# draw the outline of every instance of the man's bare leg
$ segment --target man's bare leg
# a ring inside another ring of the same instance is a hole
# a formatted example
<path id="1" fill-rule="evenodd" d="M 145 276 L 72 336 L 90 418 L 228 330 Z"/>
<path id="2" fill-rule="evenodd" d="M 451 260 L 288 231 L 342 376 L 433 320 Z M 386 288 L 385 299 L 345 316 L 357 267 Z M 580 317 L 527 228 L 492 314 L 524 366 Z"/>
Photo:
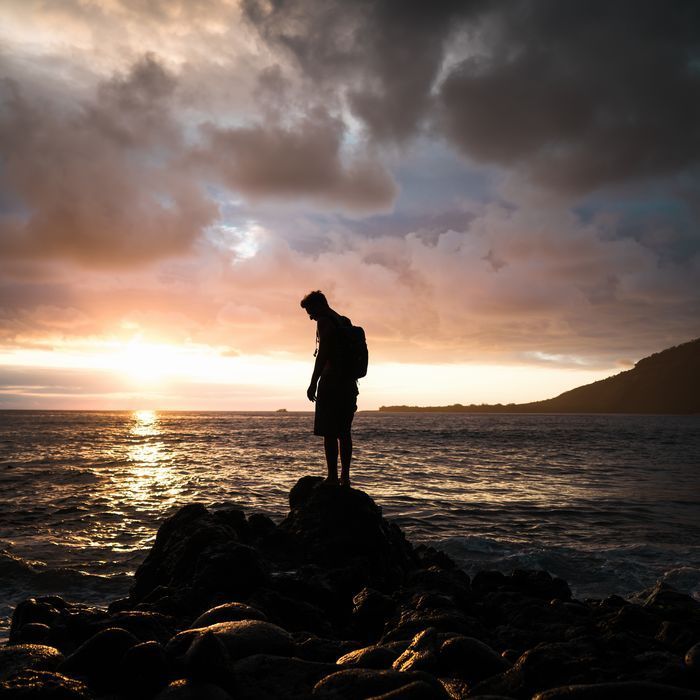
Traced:
<path id="1" fill-rule="evenodd" d="M 341 466 L 341 474 L 340 481 L 341 485 L 350 486 L 350 479 L 349 474 L 352 455 L 352 441 L 351 434 L 349 433 L 339 437 Z"/>
<path id="2" fill-rule="evenodd" d="M 327 481 L 338 482 L 338 439 L 334 436 L 324 436 L 324 448 L 328 472 Z"/>

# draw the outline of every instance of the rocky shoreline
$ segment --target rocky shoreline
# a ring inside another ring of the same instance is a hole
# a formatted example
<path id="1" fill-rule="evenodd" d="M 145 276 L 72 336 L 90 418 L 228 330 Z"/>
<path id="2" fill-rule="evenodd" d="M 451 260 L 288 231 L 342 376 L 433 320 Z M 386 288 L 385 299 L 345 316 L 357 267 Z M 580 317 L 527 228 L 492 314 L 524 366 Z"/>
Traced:
<path id="1" fill-rule="evenodd" d="M 377 504 L 363 491 L 326 484 L 320 478 L 306 476 L 289 491 L 290 513 L 279 525 L 264 515 L 232 509 L 210 511 L 200 504 L 186 505 L 160 526 L 154 546 L 136 573 L 129 597 L 115 601 L 105 610 L 49 596 L 26 599 L 14 609 L 8 645 L 0 648 L 0 699 L 84 700 L 88 698 L 160 700 L 258 700 L 320 698 L 343 700 L 418 700 L 480 698 L 594 699 L 599 700 L 700 698 L 700 601 L 661 585 L 628 601 L 615 595 L 602 600 L 575 601 L 566 582 L 543 571 L 480 572 L 471 579 L 444 554 L 426 546 L 411 546 L 398 526 L 384 519 Z"/>

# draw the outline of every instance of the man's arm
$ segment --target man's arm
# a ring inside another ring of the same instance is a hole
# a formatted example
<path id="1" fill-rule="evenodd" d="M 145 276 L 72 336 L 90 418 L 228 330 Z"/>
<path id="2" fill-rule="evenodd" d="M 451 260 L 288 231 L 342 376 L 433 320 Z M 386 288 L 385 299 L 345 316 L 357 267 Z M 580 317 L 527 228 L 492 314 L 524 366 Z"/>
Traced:
<path id="1" fill-rule="evenodd" d="M 318 322 L 319 346 L 309 387 L 307 390 L 307 396 L 310 401 L 315 401 L 317 384 L 328 359 L 329 353 L 329 336 L 332 330 L 332 324 L 330 320 L 326 318 L 320 318 Z"/>

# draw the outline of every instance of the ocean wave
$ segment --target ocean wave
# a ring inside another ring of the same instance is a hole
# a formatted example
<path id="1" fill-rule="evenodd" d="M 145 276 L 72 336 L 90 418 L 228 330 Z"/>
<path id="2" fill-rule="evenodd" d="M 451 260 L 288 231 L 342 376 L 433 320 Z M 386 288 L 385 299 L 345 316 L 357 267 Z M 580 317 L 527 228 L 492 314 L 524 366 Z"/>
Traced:
<path id="1" fill-rule="evenodd" d="M 524 546 L 520 543 L 472 536 L 468 537 L 451 537 L 435 542 L 434 546 L 449 555 L 463 570 L 472 575 L 482 569 L 494 569 L 506 573 L 515 569 L 544 569 L 568 582 L 574 594 L 581 598 L 602 598 L 615 593 L 627 597 L 661 582 L 667 583 L 675 588 L 700 600 L 700 547 L 666 547 L 644 543 L 639 543 L 614 547 L 579 549 L 561 546 Z"/>
<path id="2" fill-rule="evenodd" d="M 27 597 L 35 595 L 59 595 L 69 601 L 83 602 L 99 606 L 106 606 L 110 601 L 126 595 L 132 582 L 132 575 L 122 572 L 110 575 L 93 574 L 68 567 L 53 567 L 38 561 L 28 561 L 6 550 L 0 550 L 0 642 L 7 640 L 12 611 L 17 604 Z"/>
<path id="3" fill-rule="evenodd" d="M 0 550 L 0 586 L 7 588 L 20 589 L 42 594 L 57 593 L 68 590 L 85 591 L 107 595 L 123 591 L 130 585 L 131 575 L 126 572 L 108 575 L 90 573 L 69 567 L 52 567 L 42 562 L 26 560 L 6 550 Z"/>

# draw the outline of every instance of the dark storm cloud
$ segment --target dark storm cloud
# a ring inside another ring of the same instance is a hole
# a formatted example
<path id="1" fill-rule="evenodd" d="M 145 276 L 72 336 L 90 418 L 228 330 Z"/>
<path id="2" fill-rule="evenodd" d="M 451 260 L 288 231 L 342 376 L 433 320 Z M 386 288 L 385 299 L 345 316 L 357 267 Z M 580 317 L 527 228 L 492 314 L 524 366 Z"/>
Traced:
<path id="1" fill-rule="evenodd" d="M 700 4 L 693 2 L 662 3 L 657 1 L 577 2 L 547 0 L 543 2 L 508 3 L 485 29 L 485 50 L 459 63 L 440 88 L 447 133 L 467 155 L 507 165 L 520 164 L 537 180 L 553 188 L 579 192 L 635 178 L 653 177 L 679 171 L 697 162 L 700 157 Z"/>
<path id="2" fill-rule="evenodd" d="M 271 44 L 289 51 L 307 76 L 344 94 L 353 113 L 362 120 L 375 139 L 404 140 L 429 120 L 469 158 L 521 169 L 523 173 L 552 189 L 580 193 L 609 184 L 679 172 L 700 160 L 700 5 L 694 1 L 628 0 L 580 2 L 557 0 L 425 4 L 401 2 L 314 3 L 307 0 L 284 0 L 268 5 L 251 0 L 245 4 L 248 17 Z"/>
<path id="3" fill-rule="evenodd" d="M 211 125 L 203 129 L 206 145 L 195 158 L 199 165 L 231 189 L 253 199 L 266 197 L 311 199 L 323 206 L 339 207 L 350 212 L 370 212 L 389 209 L 396 194 L 396 185 L 387 171 L 377 162 L 358 153 L 346 158 L 343 153 L 343 139 L 345 128 L 341 120 L 330 115 L 324 109 L 317 109 L 299 119 L 290 127 L 278 121 L 265 121 L 248 127 L 232 128 L 221 128 Z"/>
<path id="4" fill-rule="evenodd" d="M 331 86 L 340 84 L 353 113 L 364 121 L 375 138 L 403 141 L 415 132 L 431 103 L 430 91 L 443 59 L 445 41 L 450 33 L 450 23 L 459 14 L 466 15 L 484 3 L 451 1 L 430 3 L 401 0 L 363 1 L 349 3 L 340 1 L 319 3 L 306 0 L 284 0 L 274 3 L 246 0 L 243 5 L 246 15 L 267 41 L 290 52 L 300 67 L 313 82 Z"/>

